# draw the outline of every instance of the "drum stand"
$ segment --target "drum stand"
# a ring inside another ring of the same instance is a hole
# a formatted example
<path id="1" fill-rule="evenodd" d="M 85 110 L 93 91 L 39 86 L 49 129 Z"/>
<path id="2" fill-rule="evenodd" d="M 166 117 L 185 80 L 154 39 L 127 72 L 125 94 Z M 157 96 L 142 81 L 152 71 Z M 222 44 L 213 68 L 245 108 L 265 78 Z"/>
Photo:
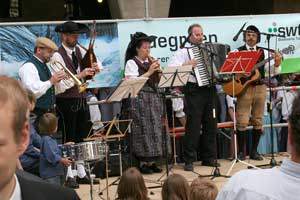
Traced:
<path id="1" fill-rule="evenodd" d="M 106 194 L 107 200 L 109 200 L 109 187 L 116 184 L 120 179 L 122 175 L 123 168 L 122 167 L 122 157 L 121 138 L 122 138 L 126 136 L 127 132 L 130 133 L 132 120 L 116 120 L 116 118 L 115 117 L 112 121 L 108 122 L 104 122 L 102 123 L 107 123 L 109 126 L 105 136 L 103 137 L 105 142 L 105 162 L 106 170 L 105 168 L 106 174 L 106 187 L 102 189 L 99 193 L 99 197 L 100 196 L 102 195 L 105 190 L 106 192 Z M 109 175 L 109 169 L 108 156 L 111 155 L 118 155 L 119 157 L 119 162 L 120 176 L 111 183 L 110 184 L 108 183 Z M 116 154 L 109 154 L 108 151 L 108 141 L 114 141 L 112 140 L 117 140 L 118 142 L 118 153 Z M 119 128 L 119 122 L 128 122 L 128 124 L 127 128 L 123 133 Z M 114 135 L 110 133 L 113 126 L 114 126 L 117 128 L 118 134 L 114 134 Z"/>
<path id="2" fill-rule="evenodd" d="M 93 191 L 94 182 L 95 176 L 96 178 L 95 174 L 91 174 L 92 170 L 90 166 L 90 164 L 88 161 L 86 162 L 85 163 L 88 173 L 90 174 L 90 196 L 91 200 L 95 199 L 93 198 L 93 194 L 94 190 Z M 99 189 L 100 187 L 100 180 L 99 182 Z M 102 199 L 103 199 L 101 196 L 99 197 Z"/>

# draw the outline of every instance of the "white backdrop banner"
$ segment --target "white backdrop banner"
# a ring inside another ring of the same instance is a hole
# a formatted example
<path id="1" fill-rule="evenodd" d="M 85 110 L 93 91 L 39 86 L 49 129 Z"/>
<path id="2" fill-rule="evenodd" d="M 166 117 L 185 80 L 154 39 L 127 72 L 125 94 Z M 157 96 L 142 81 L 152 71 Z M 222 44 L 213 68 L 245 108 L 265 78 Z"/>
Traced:
<path id="1" fill-rule="evenodd" d="M 236 42 L 233 41 L 233 38 L 245 22 L 247 23 L 244 29 L 249 25 L 254 25 L 258 27 L 261 32 L 277 34 L 286 38 L 274 37 L 270 38 L 270 47 L 280 51 L 283 53 L 285 58 L 291 58 L 300 57 L 300 14 L 283 14 L 281 15 L 267 15 L 245 16 L 204 17 L 194 18 L 158 19 L 147 21 L 135 21 L 119 22 L 118 27 L 121 62 L 124 67 L 124 55 L 128 44 L 130 40 L 130 35 L 135 33 L 136 31 L 140 31 L 150 35 L 154 35 L 158 37 L 153 44 L 153 48 L 151 51 L 152 56 L 159 59 L 162 66 L 166 66 L 169 58 L 176 51 L 187 36 L 187 30 L 189 26 L 194 23 L 200 24 L 204 28 L 205 41 L 210 42 L 216 42 L 230 45 L 232 50 L 243 44 L 243 37 L 242 33 Z M 266 36 L 262 35 L 260 46 L 267 47 Z"/>

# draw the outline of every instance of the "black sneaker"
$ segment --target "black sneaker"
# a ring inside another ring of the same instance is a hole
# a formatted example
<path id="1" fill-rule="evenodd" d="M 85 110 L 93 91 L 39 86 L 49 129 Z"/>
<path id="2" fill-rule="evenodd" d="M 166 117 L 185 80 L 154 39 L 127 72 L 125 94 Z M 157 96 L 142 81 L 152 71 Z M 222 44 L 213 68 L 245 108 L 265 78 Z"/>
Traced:
<path id="1" fill-rule="evenodd" d="M 89 176 L 87 175 L 82 178 L 79 178 L 77 175 L 77 182 L 80 184 L 91 184 L 91 180 Z M 93 184 L 99 184 L 99 180 L 95 179 L 93 180 Z"/>
<path id="2" fill-rule="evenodd" d="M 161 173 L 162 171 L 162 169 L 158 167 L 157 166 L 154 162 L 151 166 L 148 167 L 155 173 Z"/>
<path id="3" fill-rule="evenodd" d="M 66 182 L 65 182 L 64 186 L 67 187 L 75 189 L 78 189 L 79 188 L 79 184 L 77 183 L 75 178 L 72 178 L 68 177 Z"/>
<path id="4" fill-rule="evenodd" d="M 184 170 L 187 171 L 193 171 L 194 170 L 193 165 L 192 163 L 185 163 L 185 165 Z"/>
<path id="5" fill-rule="evenodd" d="M 214 159 L 210 159 L 206 160 L 203 160 L 202 162 L 202 166 L 217 167 L 215 166 L 220 167 L 220 164 Z"/>
<path id="6" fill-rule="evenodd" d="M 142 174 L 152 174 L 153 172 L 151 168 L 144 164 L 145 165 L 142 165 L 139 169 Z"/>

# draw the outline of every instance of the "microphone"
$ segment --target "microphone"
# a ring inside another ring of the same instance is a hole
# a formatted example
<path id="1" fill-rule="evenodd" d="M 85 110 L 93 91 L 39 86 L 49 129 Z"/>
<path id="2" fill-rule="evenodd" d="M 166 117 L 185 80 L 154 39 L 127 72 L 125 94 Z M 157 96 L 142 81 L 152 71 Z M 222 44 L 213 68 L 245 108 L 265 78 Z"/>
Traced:
<path id="1" fill-rule="evenodd" d="M 180 49 L 184 48 L 185 45 L 188 41 L 192 34 L 192 32 L 190 33 L 189 34 L 182 44 L 180 45 Z"/>
<path id="2" fill-rule="evenodd" d="M 244 24 L 235 36 L 234 35 L 233 41 L 237 41 L 238 38 L 241 33 L 242 31 L 243 33 L 243 29 L 247 23 L 246 21 Z"/>

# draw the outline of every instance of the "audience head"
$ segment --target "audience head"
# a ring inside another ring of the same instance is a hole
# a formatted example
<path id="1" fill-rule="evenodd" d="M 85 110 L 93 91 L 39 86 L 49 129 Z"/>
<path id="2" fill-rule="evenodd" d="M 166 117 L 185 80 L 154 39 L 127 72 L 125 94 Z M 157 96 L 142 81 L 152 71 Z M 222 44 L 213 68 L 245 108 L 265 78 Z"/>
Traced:
<path id="1" fill-rule="evenodd" d="M 169 176 L 165 181 L 162 188 L 162 199 L 165 200 L 189 200 L 189 185 L 187 181 L 182 175 L 177 174 L 173 174 Z"/>
<path id="2" fill-rule="evenodd" d="M 56 133 L 58 125 L 58 120 L 55 114 L 51 113 L 46 113 L 42 115 L 39 120 L 39 133 L 42 135 L 52 135 Z"/>
<path id="3" fill-rule="evenodd" d="M 36 98 L 34 94 L 30 89 L 26 89 L 29 103 L 29 110 L 32 111 L 34 110 L 36 102 Z"/>
<path id="4" fill-rule="evenodd" d="M 190 200 L 215 200 L 217 196 L 218 192 L 218 190 L 216 186 L 211 180 L 201 178 L 197 178 L 192 182 L 190 190 Z"/>
<path id="5" fill-rule="evenodd" d="M 129 168 L 122 174 L 118 187 L 117 191 L 118 197 L 117 199 L 122 200 L 148 200 L 148 192 L 143 178 L 140 172 L 135 168 Z"/>
<path id="6" fill-rule="evenodd" d="M 289 115 L 288 126 L 289 138 L 289 142 L 291 146 L 292 151 L 291 153 L 292 159 L 296 159 L 294 158 L 300 159 L 300 99 L 299 92 L 297 96 L 295 99 L 294 99 L 290 116 Z"/>
<path id="7" fill-rule="evenodd" d="M 4 75 L 0 75 L 0 143 L 0 196 L 5 199 L 8 192 L 13 192 L 9 189 L 14 186 L 14 175 L 18 158 L 26 149 L 29 142 L 29 119 L 28 100 L 26 91 L 17 80 L 8 77 Z M 9 199 L 9 195 L 7 198 Z"/>

